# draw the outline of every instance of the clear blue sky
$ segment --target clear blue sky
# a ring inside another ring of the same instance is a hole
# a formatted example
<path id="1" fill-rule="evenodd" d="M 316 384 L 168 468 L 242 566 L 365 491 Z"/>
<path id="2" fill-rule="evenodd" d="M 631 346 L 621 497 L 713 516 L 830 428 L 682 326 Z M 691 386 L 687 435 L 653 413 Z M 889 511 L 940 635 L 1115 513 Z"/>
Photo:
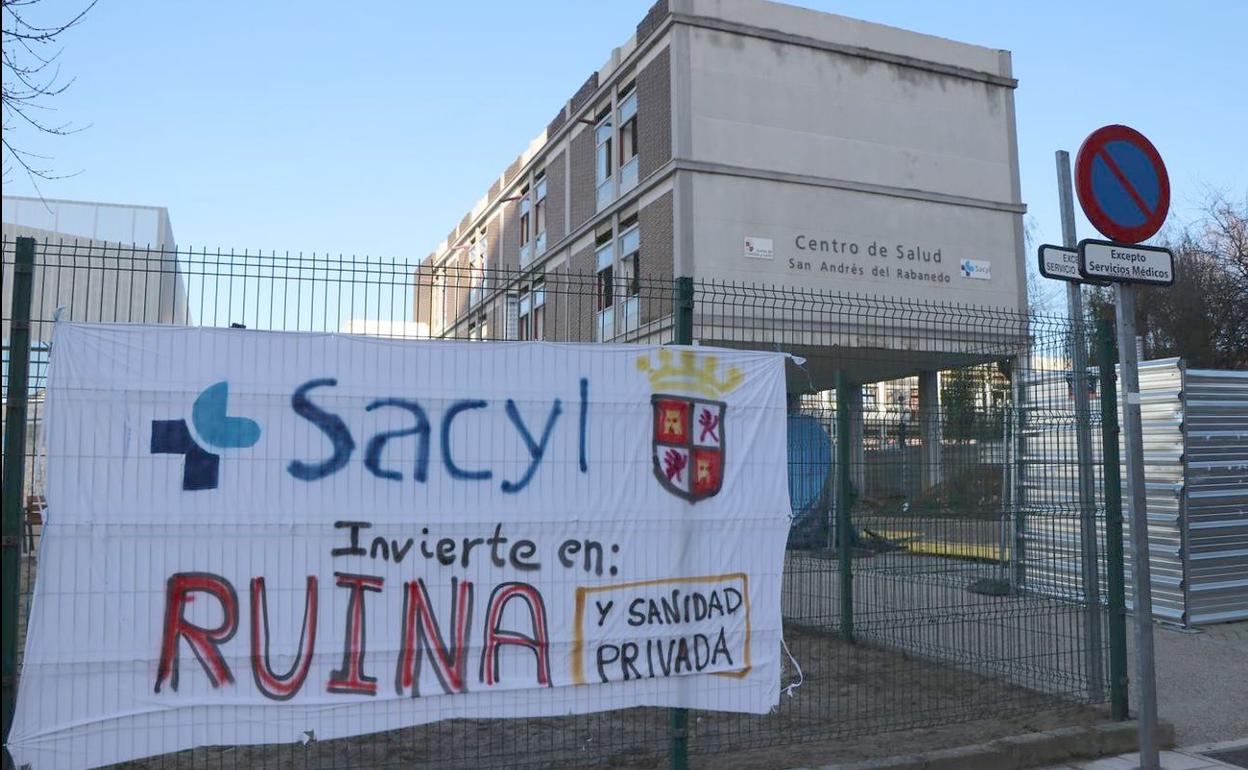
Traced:
<path id="1" fill-rule="evenodd" d="M 103 0 L 67 37 L 62 67 L 78 81 L 57 101 L 58 117 L 91 127 L 71 137 L 26 144 L 54 156 L 58 170 L 83 172 L 70 179 L 41 183 L 44 196 L 168 206 L 179 245 L 347 253 L 418 259 L 435 246 L 579 85 L 631 32 L 651 0 L 539 0 L 466 3 L 386 2 L 169 2 L 165 0 Z M 1171 168 L 1174 217 L 1191 217 L 1206 188 L 1218 188 L 1242 200 L 1248 192 L 1248 3 L 1243 0 L 1096 2 L 802 0 L 810 7 L 1014 52 L 1023 194 L 1040 241 L 1060 239 L 1052 152 L 1060 148 L 1074 152 L 1088 131 L 1113 121 L 1133 125 L 1151 138 Z M 75 12 L 86 0 L 43 0 L 45 8 Z M 6 192 L 32 195 L 28 181 L 16 174 Z M 1094 235 L 1081 219 L 1080 237 Z"/>

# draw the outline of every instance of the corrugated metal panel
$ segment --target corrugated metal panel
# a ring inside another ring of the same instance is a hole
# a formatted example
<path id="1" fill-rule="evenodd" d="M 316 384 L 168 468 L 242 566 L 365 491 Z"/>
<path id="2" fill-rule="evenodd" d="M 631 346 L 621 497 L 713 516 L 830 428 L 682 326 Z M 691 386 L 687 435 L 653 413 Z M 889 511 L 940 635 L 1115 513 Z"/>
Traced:
<path id="1" fill-rule="evenodd" d="M 1248 618 L 1248 372 L 1191 369 L 1184 371 L 1183 386 L 1186 475 L 1185 500 L 1187 531 L 1187 623 L 1194 625 Z"/>
<path id="2" fill-rule="evenodd" d="M 1178 623 L 1184 622 L 1186 610 L 1184 571 L 1183 481 L 1184 477 L 1182 375 L 1179 358 L 1141 362 L 1139 368 L 1140 398 L 1152 586 L 1153 613 L 1156 617 Z M 1131 525 L 1125 503 L 1129 496 L 1123 471 L 1124 533 L 1127 605 L 1133 606 Z"/>
<path id="3" fill-rule="evenodd" d="M 1248 372 L 1185 370 L 1179 358 L 1142 362 L 1140 376 L 1154 616 L 1171 622 L 1198 625 L 1248 618 Z M 1074 599 L 1080 598 L 1078 495 L 1074 421 L 1064 374 L 1052 373 L 1026 381 L 1021 409 L 1019 499 L 1026 514 L 1024 567 L 1027 589 Z M 1125 522 L 1127 599 L 1131 603 L 1131 563 L 1130 526 Z M 1093 425 L 1094 462 L 1100 464 L 1099 426 Z M 1098 476 L 1096 505 L 1103 510 L 1103 489 Z M 1097 537 L 1103 548 L 1103 517 Z"/>

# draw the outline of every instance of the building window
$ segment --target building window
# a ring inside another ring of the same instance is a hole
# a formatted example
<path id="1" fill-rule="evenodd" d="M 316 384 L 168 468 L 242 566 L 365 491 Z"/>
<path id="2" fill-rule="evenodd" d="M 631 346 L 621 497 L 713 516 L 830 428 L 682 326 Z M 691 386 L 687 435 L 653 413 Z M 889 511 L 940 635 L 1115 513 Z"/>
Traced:
<path id="1" fill-rule="evenodd" d="M 529 288 L 523 284 L 519 290 L 518 305 L 518 338 L 521 340 L 527 340 L 532 339 L 529 333 L 531 308 L 531 296 Z"/>
<path id="2" fill-rule="evenodd" d="M 620 331 L 631 331 L 637 328 L 639 317 L 640 273 L 640 233 L 636 214 L 620 222 L 621 231 L 619 236 L 620 260 L 618 282 L 622 303 L 622 309 L 618 311 Z"/>
<path id="3" fill-rule="evenodd" d="M 601 210 L 614 199 L 613 180 L 614 162 L 613 149 L 613 132 L 610 105 L 598 115 L 595 129 L 596 155 L 597 210 Z"/>
<path id="4" fill-rule="evenodd" d="M 534 281 L 530 294 L 532 302 L 532 307 L 530 312 L 531 320 L 530 338 L 534 340 L 545 340 L 545 292 L 544 279 L 539 278 Z"/>
<path id="5" fill-rule="evenodd" d="M 544 340 L 545 293 L 544 278 L 538 277 L 530 284 L 525 284 L 520 287 L 518 306 L 518 336 L 520 340 Z"/>
<path id="6" fill-rule="evenodd" d="M 630 83 L 621 90 L 619 108 L 619 138 L 620 192 L 624 193 L 636 186 L 638 179 L 637 103 L 637 95 L 634 83 Z"/>
<path id="7" fill-rule="evenodd" d="M 610 231 L 607 231 L 605 241 L 600 235 L 596 253 L 596 258 L 598 281 L 598 298 L 597 309 L 601 311 L 610 308 L 614 303 L 614 294 L 613 290 L 614 278 L 614 251 Z"/>
<path id="8" fill-rule="evenodd" d="M 598 235 L 596 251 L 597 284 L 596 291 L 597 318 L 596 341 L 603 341 L 614 335 L 614 244 L 611 230 L 608 229 Z"/>
<path id="9" fill-rule="evenodd" d="M 431 335 L 440 337 L 446 329 L 447 323 L 446 300 L 446 277 L 443 271 L 439 269 L 434 273 L 431 294 Z"/>
<path id="10" fill-rule="evenodd" d="M 538 172 L 535 179 L 533 220 L 534 240 L 534 256 L 539 256 L 545 252 L 547 244 L 546 230 L 547 190 L 547 184 L 544 170 Z"/>
<path id="11" fill-rule="evenodd" d="M 877 388 L 876 384 L 862 385 L 862 401 L 864 413 L 874 413 L 878 408 L 877 400 L 878 396 Z"/>
<path id="12" fill-rule="evenodd" d="M 529 194 L 529 189 L 527 185 L 520 191 L 519 218 L 519 264 L 523 267 L 530 261 L 532 249 L 531 244 L 531 210 L 532 202 Z"/>
<path id="13" fill-rule="evenodd" d="M 482 300 L 484 292 L 486 261 L 486 244 L 484 239 L 479 240 L 475 236 L 469 247 L 469 305 L 474 306 Z"/>

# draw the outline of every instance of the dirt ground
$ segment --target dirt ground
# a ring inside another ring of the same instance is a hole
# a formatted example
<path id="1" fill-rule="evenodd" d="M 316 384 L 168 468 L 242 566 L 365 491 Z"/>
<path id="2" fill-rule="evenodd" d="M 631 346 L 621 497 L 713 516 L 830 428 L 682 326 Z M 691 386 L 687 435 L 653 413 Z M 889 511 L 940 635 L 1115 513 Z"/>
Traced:
<path id="1" fill-rule="evenodd" d="M 791 698 L 784 695 L 778 709 L 766 717 L 697 711 L 690 715 L 691 765 L 695 768 L 782 770 L 812 764 L 903 754 L 976 743 L 1007 735 L 1104 720 L 1104 713 L 986 677 L 883 650 L 848 644 L 837 637 L 791 626 L 785 630 L 788 645 L 803 668 L 804 681 Z M 423 767 L 453 770 L 483 770 L 487 768 L 660 768 L 666 763 L 668 711 L 661 709 L 634 709 L 580 717 L 500 720 L 457 720 L 373 735 L 301 745 L 209 748 L 123 765 L 134 770 L 210 768 L 324 768 Z M 784 685 L 796 680 L 795 671 L 786 670 Z"/>

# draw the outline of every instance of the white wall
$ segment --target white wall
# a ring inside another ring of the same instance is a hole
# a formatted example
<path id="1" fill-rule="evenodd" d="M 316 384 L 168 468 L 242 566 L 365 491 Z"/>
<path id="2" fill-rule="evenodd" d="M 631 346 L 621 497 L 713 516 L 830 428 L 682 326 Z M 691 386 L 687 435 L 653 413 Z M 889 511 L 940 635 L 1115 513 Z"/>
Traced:
<path id="1" fill-rule="evenodd" d="M 1025 307 L 1025 255 L 1019 194 L 1013 102 L 1008 53 L 801 9 L 753 1 L 689 0 L 694 13 L 726 19 L 732 30 L 689 26 L 689 160 L 694 162 L 692 251 L 696 277 L 768 282 L 814 288 L 1017 309 Z M 796 236 L 856 243 L 858 255 L 800 250 L 794 245 Z M 742 255 L 745 236 L 772 238 L 776 251 L 774 260 L 749 260 Z M 940 253 L 940 263 L 894 258 L 897 245 Z M 959 265 L 965 258 L 989 265 L 990 280 L 964 278 Z M 898 267 L 937 273 L 948 281 L 898 280 Z M 821 271 L 822 263 L 862 268 L 863 275 Z M 886 259 L 866 253 L 873 242 L 887 246 Z M 811 262 L 813 271 L 791 268 L 789 259 Z M 876 266 L 892 267 L 887 276 L 872 274 Z"/>
<path id="2" fill-rule="evenodd" d="M 1011 131 L 1007 121 L 1007 101 L 1013 97 L 1009 88 L 908 67 L 696 27 L 691 31 L 692 103 L 692 157 L 701 160 L 1005 202 L 1018 203 L 1012 192 Z"/>

